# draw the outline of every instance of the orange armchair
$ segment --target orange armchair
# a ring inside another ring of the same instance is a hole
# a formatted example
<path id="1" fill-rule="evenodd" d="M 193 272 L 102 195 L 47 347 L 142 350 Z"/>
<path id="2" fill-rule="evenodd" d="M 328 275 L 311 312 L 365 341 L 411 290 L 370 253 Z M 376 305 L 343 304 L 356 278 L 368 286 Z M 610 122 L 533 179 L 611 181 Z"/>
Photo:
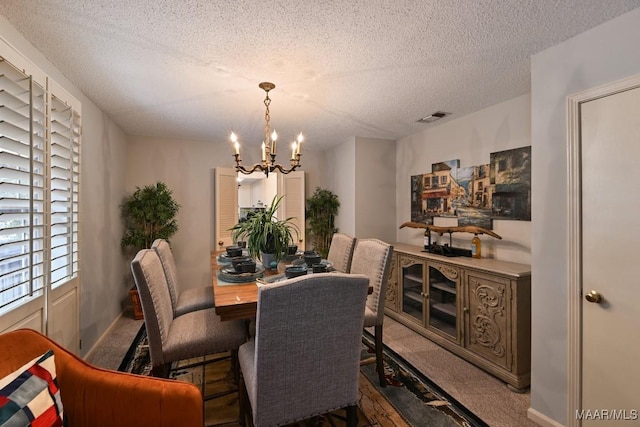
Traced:
<path id="1" fill-rule="evenodd" d="M 33 330 L 22 329 L 0 335 L 0 378 L 4 377 L 48 350 L 53 349 L 57 376 L 67 425 L 74 427 L 100 427 L 127 426 L 136 427 L 203 426 L 203 402 L 200 390 L 193 384 L 125 373 L 98 368 L 91 365 L 66 350 L 47 337 Z"/>

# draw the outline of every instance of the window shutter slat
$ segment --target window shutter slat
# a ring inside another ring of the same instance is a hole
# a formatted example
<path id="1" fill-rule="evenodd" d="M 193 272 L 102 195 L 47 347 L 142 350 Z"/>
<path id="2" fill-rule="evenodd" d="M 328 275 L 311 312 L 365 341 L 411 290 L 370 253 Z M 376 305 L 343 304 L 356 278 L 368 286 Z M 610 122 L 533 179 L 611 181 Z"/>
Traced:
<path id="1" fill-rule="evenodd" d="M 14 140 L 5 136 L 0 133 L 0 150 L 4 152 L 10 152 L 22 156 L 29 157 L 31 152 L 29 144 L 20 141 Z M 42 152 L 43 142 L 42 138 L 34 137 L 34 151 L 35 149 L 34 158 L 37 159 L 42 159 L 44 155 L 43 150 Z"/>
<path id="2" fill-rule="evenodd" d="M 29 124 L 30 118 L 29 111 L 23 108 L 12 109 L 4 105 L 0 105 L 0 120 L 5 121 L 17 123 L 25 122 L 25 123 Z"/>
<path id="3" fill-rule="evenodd" d="M 15 98 L 19 100 L 28 105 L 30 102 L 30 98 L 29 79 L 25 76 L 18 78 L 12 77 L 3 73 L 4 74 L 0 74 L 0 85 L 4 91 L 10 94 Z"/>

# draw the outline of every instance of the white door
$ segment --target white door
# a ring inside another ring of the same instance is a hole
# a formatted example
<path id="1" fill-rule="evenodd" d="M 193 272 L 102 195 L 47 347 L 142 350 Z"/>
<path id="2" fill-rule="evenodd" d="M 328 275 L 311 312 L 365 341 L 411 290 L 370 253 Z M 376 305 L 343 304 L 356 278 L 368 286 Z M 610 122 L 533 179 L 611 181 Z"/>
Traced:
<path id="1" fill-rule="evenodd" d="M 238 223 L 239 210 L 238 201 L 238 189 L 237 174 L 233 168 L 216 168 L 214 179 L 214 203 L 215 207 L 214 230 L 215 234 L 214 238 L 216 243 L 215 250 L 220 250 L 225 247 L 233 244 L 232 233 L 228 230 Z"/>
<path id="2" fill-rule="evenodd" d="M 295 224 L 299 231 L 297 243 L 299 250 L 305 250 L 305 207 L 306 203 L 305 192 L 305 177 L 303 171 L 298 171 L 285 175 L 281 174 L 281 186 L 279 194 L 283 196 L 280 215 L 281 219 L 289 218 L 293 218 L 292 223 Z M 294 239 L 297 237 L 294 234 Z"/>
<path id="3" fill-rule="evenodd" d="M 638 266 L 640 258 L 638 250 L 640 233 L 640 133 L 640 87 L 630 90 L 581 103 L 582 226 L 582 426 L 616 425 L 625 420 L 637 423 L 640 409 L 640 395 L 637 389 L 640 379 L 640 283 Z"/>

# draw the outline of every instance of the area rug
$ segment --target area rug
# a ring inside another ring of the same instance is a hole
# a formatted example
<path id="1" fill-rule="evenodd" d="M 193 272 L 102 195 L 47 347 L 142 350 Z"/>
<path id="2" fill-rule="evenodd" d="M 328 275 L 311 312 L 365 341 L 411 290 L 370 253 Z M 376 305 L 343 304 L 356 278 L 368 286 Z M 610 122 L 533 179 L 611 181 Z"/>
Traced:
<path id="1" fill-rule="evenodd" d="M 427 427 L 489 427 L 485 423 L 414 368 L 400 356 L 385 346 L 384 350 L 385 376 L 388 386 L 383 388 L 379 386 L 374 354 L 371 349 L 372 343 L 372 336 L 365 331 L 362 350 L 361 373 L 359 381 L 360 395 L 358 421 L 358 427 Z M 205 395 L 213 394 L 235 388 L 228 354 L 219 354 L 206 357 L 217 362 L 195 367 L 183 367 L 202 359 L 193 359 L 175 364 L 172 368 L 170 377 L 176 380 L 190 382 L 197 385 Z M 237 392 L 223 397 L 205 401 L 205 426 L 238 426 L 238 403 Z M 121 364 L 118 370 L 143 375 L 150 375 L 151 368 L 145 328 L 143 324 Z M 298 423 L 294 426 L 340 427 L 345 425 L 343 410 Z"/>

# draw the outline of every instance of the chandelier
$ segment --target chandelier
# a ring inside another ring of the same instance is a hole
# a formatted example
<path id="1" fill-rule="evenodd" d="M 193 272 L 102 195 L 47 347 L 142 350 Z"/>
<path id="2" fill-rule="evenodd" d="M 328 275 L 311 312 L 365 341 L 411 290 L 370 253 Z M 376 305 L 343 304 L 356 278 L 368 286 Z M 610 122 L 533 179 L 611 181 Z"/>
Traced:
<path id="1" fill-rule="evenodd" d="M 261 148 L 261 162 L 255 164 L 250 168 L 245 168 L 240 157 L 240 145 L 236 134 L 232 132 L 230 138 L 234 146 L 235 153 L 234 154 L 236 164 L 235 168 L 237 172 L 244 174 L 250 174 L 256 171 L 263 171 L 267 177 L 270 172 L 277 170 L 284 174 L 288 174 L 300 167 L 301 145 L 304 139 L 302 133 L 298 135 L 296 140 L 291 143 L 291 156 L 288 168 L 280 164 L 276 163 L 276 143 L 278 136 L 275 130 L 271 133 L 269 107 L 271 100 L 269 97 L 269 91 L 275 89 L 275 84 L 268 82 L 263 82 L 257 85 L 267 93 L 264 102 L 266 108 L 265 115 L 264 139 Z"/>

